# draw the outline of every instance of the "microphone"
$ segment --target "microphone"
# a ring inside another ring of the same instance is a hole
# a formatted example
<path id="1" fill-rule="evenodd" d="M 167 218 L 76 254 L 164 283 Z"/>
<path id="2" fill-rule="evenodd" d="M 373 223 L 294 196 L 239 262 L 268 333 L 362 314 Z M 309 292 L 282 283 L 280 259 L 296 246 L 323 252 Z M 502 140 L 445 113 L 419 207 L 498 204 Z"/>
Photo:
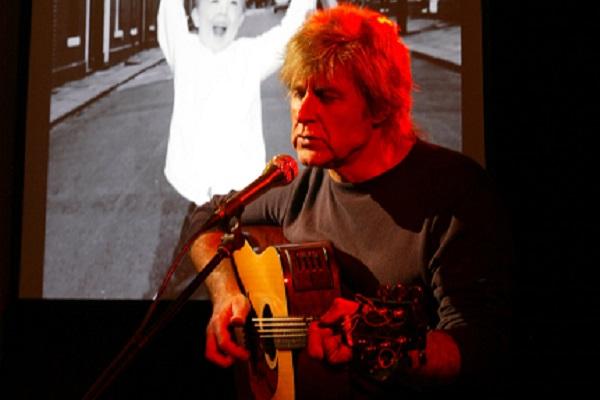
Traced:
<path id="1" fill-rule="evenodd" d="M 298 167 L 296 161 L 289 155 L 282 154 L 274 156 L 266 166 L 262 174 L 250 184 L 243 189 L 222 201 L 207 222 L 202 227 L 202 231 L 211 228 L 222 221 L 238 215 L 243 211 L 244 207 L 272 188 L 286 185 L 292 182 L 298 173 Z"/>

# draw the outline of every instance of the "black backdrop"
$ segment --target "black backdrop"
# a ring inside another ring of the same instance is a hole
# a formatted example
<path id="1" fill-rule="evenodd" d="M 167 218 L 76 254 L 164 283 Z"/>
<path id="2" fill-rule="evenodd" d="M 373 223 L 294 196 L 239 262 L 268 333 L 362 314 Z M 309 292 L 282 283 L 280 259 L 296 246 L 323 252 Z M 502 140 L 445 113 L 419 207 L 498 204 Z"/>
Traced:
<path id="1" fill-rule="evenodd" d="M 595 292 L 598 264 L 595 255 L 591 189 L 596 186 L 592 161 L 595 126 L 590 123 L 598 87 L 592 35 L 593 18 L 584 3 L 524 2 L 483 0 L 485 132 L 487 168 L 496 179 L 510 211 L 519 261 L 515 271 L 515 338 L 512 384 L 507 384 L 504 395 L 531 394 L 584 393 L 593 385 L 597 368 L 589 367 L 600 355 L 595 333 L 598 320 L 598 297 Z M 0 325 L 1 396 L 9 398 L 49 398 L 63 399 L 78 398 L 127 338 L 143 315 L 148 303 L 133 301 L 63 301 L 17 300 L 20 239 L 20 214 L 23 173 L 23 155 L 28 23 L 28 7 L 20 2 L 2 1 L 2 60 L 0 172 Z M 229 374 L 202 361 L 203 330 L 211 308 L 207 303 L 189 304 L 175 322 L 150 345 L 114 388 L 114 398 L 228 398 L 232 393 Z M 216 387 L 225 388 L 220 396 L 201 393 L 217 393 Z"/>
<path id="2" fill-rule="evenodd" d="M 512 360 L 519 377 L 513 394 L 526 390 L 531 393 L 576 395 L 592 388 L 598 367 L 593 367 L 600 355 L 599 341 L 595 338 L 599 321 L 597 292 L 598 263 L 595 259 L 596 236 L 592 192 L 598 181 L 593 163 L 595 127 L 592 118 L 598 83 L 593 36 L 593 17 L 588 9 L 566 2 L 502 2 L 484 1 L 484 80 L 486 153 L 488 168 L 497 181 L 510 209 L 519 263 L 515 271 L 515 329 L 517 341 Z"/>

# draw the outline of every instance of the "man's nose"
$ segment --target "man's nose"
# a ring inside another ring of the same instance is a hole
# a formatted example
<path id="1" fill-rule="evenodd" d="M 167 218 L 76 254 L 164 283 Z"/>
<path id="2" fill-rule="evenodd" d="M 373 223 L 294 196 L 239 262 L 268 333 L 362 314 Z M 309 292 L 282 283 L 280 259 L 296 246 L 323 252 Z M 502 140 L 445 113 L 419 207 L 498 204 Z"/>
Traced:
<path id="1" fill-rule="evenodd" d="M 303 98 L 301 100 L 298 110 L 298 122 L 303 123 L 311 122 L 315 120 L 316 108 L 317 107 L 315 95 L 311 91 L 307 91 Z"/>

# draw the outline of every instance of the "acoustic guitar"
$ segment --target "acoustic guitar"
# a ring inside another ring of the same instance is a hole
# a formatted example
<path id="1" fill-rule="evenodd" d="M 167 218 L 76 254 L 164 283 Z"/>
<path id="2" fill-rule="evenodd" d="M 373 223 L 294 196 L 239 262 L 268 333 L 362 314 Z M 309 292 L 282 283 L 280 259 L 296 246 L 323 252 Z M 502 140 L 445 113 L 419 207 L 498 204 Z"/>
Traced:
<path id="1" fill-rule="evenodd" d="M 236 372 L 240 396 L 247 398 L 262 399 L 295 399 L 295 368 L 294 351 L 305 347 L 308 324 L 328 309 L 334 298 L 340 295 L 339 273 L 332 256 L 332 249 L 327 242 L 305 243 L 301 245 L 285 244 L 267 247 L 263 252 L 257 254 L 247 241 L 243 248 L 234 253 L 234 262 L 240 286 L 249 299 L 252 307 L 247 325 L 244 329 L 236 329 L 237 340 L 244 343 L 251 353 L 250 361 L 245 365 L 239 366 Z"/>
<path id="2" fill-rule="evenodd" d="M 314 398 L 313 393 L 320 398 L 342 398 L 340 390 L 349 386 L 347 371 L 329 369 L 318 361 L 309 359 L 303 349 L 306 343 L 308 325 L 328 309 L 335 298 L 340 296 L 340 276 L 330 243 L 326 241 L 298 244 L 287 243 L 264 247 L 269 243 L 285 241 L 279 228 L 249 227 L 254 247 L 247 241 L 243 248 L 234 253 L 233 260 L 240 287 L 251 303 L 251 310 L 245 327 L 235 329 L 237 340 L 248 348 L 251 354 L 249 361 L 236 367 L 236 386 L 239 398 L 261 400 L 266 399 L 291 400 L 301 393 L 303 398 Z M 419 293 L 413 292 L 409 301 L 389 302 L 384 306 L 378 305 L 369 300 L 361 307 L 363 315 L 358 317 L 354 340 L 358 344 L 354 348 L 358 359 L 371 370 L 372 376 L 381 376 L 391 370 L 389 363 L 398 363 L 401 356 L 409 349 L 423 348 L 426 327 L 424 322 L 417 318 Z M 388 358 L 389 349 L 394 349 L 392 358 Z M 331 395 L 324 394 L 329 389 Z"/>

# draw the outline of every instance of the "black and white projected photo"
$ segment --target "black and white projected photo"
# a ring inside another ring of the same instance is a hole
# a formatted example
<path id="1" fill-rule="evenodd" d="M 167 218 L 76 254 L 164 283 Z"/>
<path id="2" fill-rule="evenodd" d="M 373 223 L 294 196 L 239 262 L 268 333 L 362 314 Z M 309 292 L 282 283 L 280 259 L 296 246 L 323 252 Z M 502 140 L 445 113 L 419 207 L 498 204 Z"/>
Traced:
<path id="1" fill-rule="evenodd" d="M 256 42 L 285 21 L 289 13 L 305 12 L 294 3 L 310 3 L 314 0 L 250 0 L 238 10 L 227 10 L 228 17 L 211 17 L 209 8 L 202 5 L 205 0 L 161 0 L 170 3 L 164 10 L 160 0 L 52 0 L 52 26 L 50 120 L 48 139 L 47 190 L 43 265 L 38 271 L 43 287 L 41 297 L 51 299 L 151 299 L 169 266 L 192 197 L 201 199 L 205 192 L 197 194 L 173 187 L 180 174 L 168 179 L 165 174 L 169 141 L 173 140 L 171 122 L 175 112 L 188 113 L 181 124 L 198 124 L 213 137 L 221 135 L 220 129 L 234 129 L 238 115 L 253 99 L 252 86 L 251 65 L 271 50 L 262 49 L 242 63 L 216 64 L 215 57 L 204 55 L 195 44 L 203 33 L 219 52 L 238 51 L 241 38 L 253 38 Z M 381 11 L 397 22 L 402 37 L 411 50 L 414 81 L 414 121 L 429 141 L 460 151 L 462 147 L 461 1 L 363 0 L 361 4 Z M 295 154 L 289 142 L 290 122 L 287 94 L 278 80 L 277 68 L 264 68 L 258 92 L 262 141 L 243 144 L 249 153 L 261 155 L 261 165 L 278 153 Z M 207 140 L 197 143 L 198 149 L 184 149 L 194 166 L 194 156 L 204 159 L 212 157 L 211 170 L 202 170 L 199 174 L 216 174 L 223 169 L 247 168 L 235 164 L 238 157 L 228 156 L 228 147 L 239 147 L 240 143 Z M 201 87 L 207 81 L 211 89 L 193 91 L 174 86 L 173 69 L 189 75 L 189 88 Z M 189 101 L 189 105 L 173 104 L 176 90 L 182 95 L 176 101 Z M 181 270 L 178 279 L 183 282 L 193 271 Z M 226 181 L 220 181 L 223 188 L 235 188 Z M 246 75 L 243 85 L 238 82 L 237 75 Z M 333 1 L 318 3 L 323 7 L 331 6 Z M 201 29 L 203 20 L 211 29 Z M 202 112 L 216 107 L 220 112 Z M 237 79 L 222 78 L 221 73 Z M 195 298 L 204 298 L 202 290 Z M 165 14 L 157 18 L 160 8 Z"/>

